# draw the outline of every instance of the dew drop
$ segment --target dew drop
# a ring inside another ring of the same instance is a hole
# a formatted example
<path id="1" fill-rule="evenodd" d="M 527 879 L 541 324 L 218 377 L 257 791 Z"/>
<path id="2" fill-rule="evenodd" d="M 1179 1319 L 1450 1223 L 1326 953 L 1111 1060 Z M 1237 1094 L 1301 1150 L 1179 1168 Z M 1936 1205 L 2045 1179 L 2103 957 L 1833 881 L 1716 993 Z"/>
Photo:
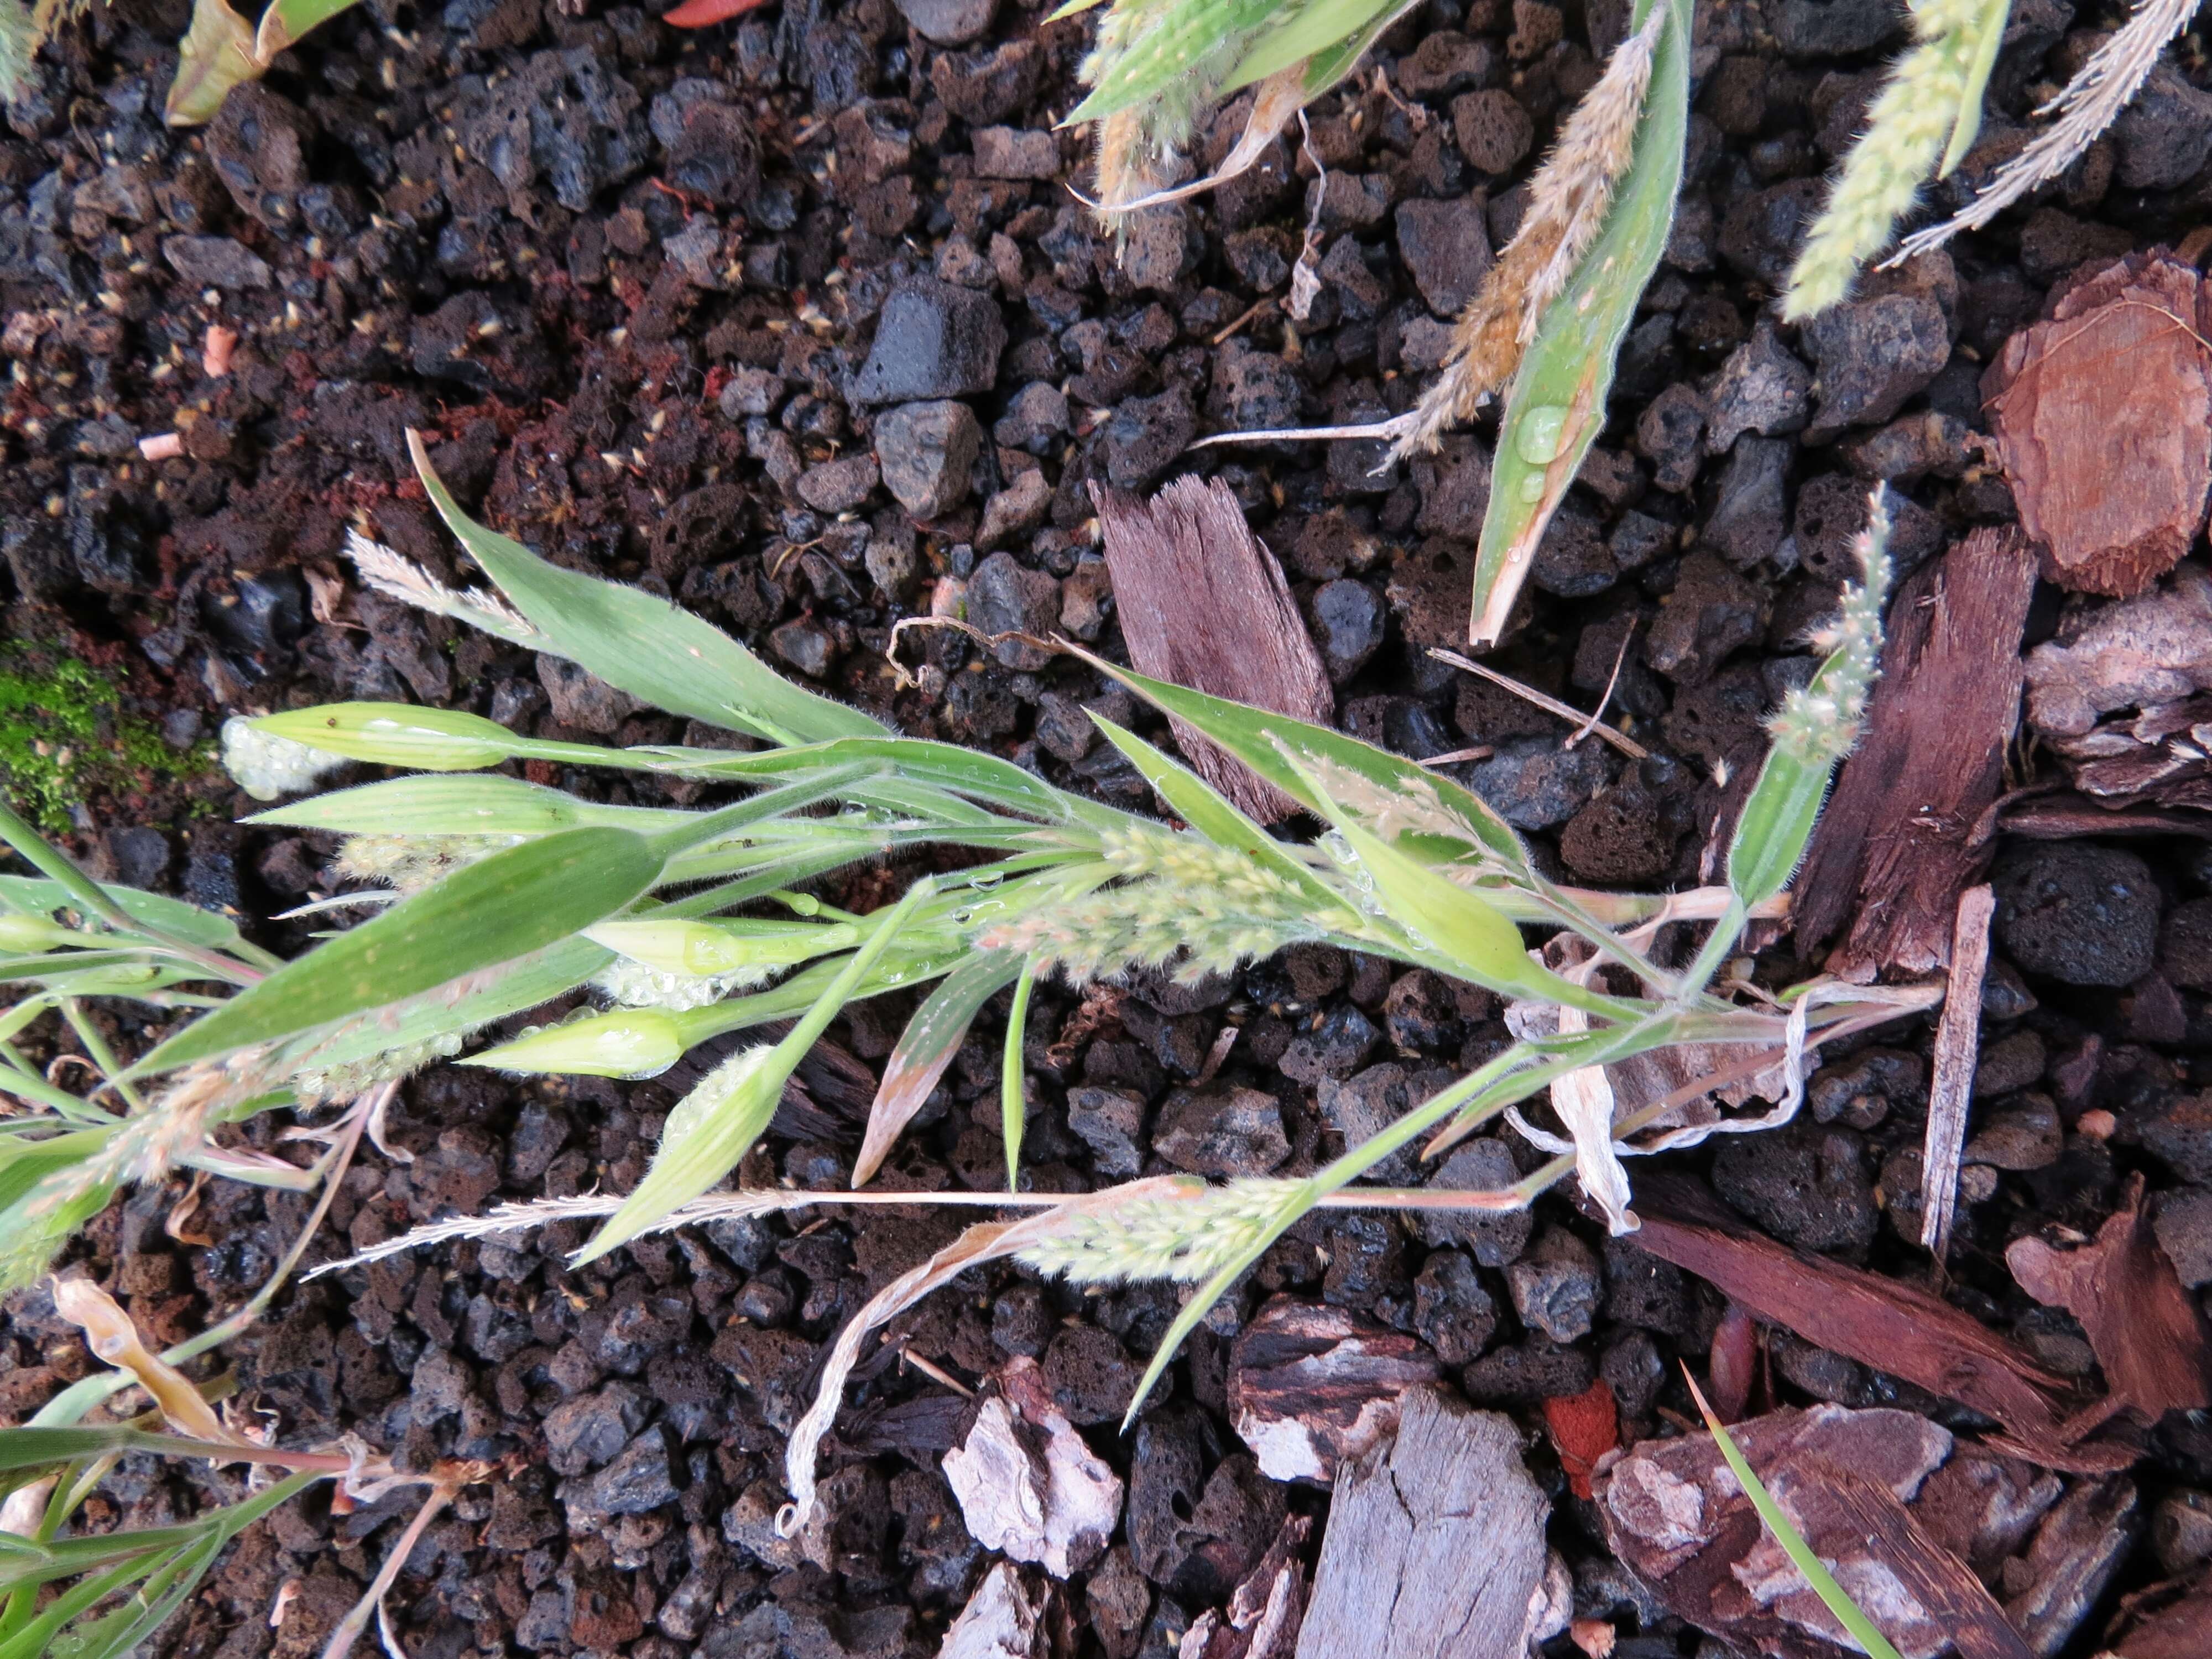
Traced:
<path id="1" fill-rule="evenodd" d="M 795 914 L 805 916 L 814 916 L 820 913 L 820 902 L 811 895 L 794 894 L 790 896 L 788 906 Z"/>
<path id="2" fill-rule="evenodd" d="M 1539 501 L 1543 498 L 1547 488 L 1544 475 L 1531 473 L 1523 475 L 1519 483 L 1519 493 L 1522 500 L 1532 503 Z"/>
<path id="3" fill-rule="evenodd" d="M 1534 465 L 1548 465 L 1559 454 L 1569 410 L 1563 406 L 1546 404 L 1532 408 L 1524 414 L 1516 428 L 1516 446 L 1522 459 Z"/>
<path id="4" fill-rule="evenodd" d="M 971 878 L 969 885 L 979 890 L 988 890 L 997 887 L 1005 878 L 1004 871 L 986 870 L 976 872 Z"/>

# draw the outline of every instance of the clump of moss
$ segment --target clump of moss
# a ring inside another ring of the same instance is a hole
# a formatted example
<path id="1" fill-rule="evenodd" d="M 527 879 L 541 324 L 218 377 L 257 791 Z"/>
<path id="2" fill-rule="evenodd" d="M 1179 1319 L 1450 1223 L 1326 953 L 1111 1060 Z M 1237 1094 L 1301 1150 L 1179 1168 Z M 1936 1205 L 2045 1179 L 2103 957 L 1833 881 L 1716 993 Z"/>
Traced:
<path id="1" fill-rule="evenodd" d="M 112 679 L 79 660 L 53 656 L 21 642 L 0 646 L 0 775 L 16 808 L 47 831 L 60 834 L 71 827 L 70 809 L 96 793 L 139 787 L 155 778 L 188 776 L 207 768 L 210 753 L 204 743 L 181 753 L 170 747 L 153 723 L 122 711 L 119 689 Z"/>

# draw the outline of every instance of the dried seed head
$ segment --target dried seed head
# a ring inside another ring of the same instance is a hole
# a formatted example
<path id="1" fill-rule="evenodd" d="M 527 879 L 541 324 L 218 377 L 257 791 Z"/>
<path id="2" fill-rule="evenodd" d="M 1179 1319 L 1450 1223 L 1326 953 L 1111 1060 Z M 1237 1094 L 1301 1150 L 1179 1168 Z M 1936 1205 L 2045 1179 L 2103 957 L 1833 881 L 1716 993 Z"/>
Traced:
<path id="1" fill-rule="evenodd" d="M 1444 373 L 1419 402 L 1413 425 L 1393 448 L 1394 459 L 1435 449 L 1447 429 L 1472 419 L 1485 400 L 1510 380 L 1547 307 L 1564 292 L 1577 266 L 1602 228 L 1616 185 L 1630 166 L 1668 5 L 1656 3 L 1644 27 L 1616 49 L 1601 78 L 1569 117 L 1553 150 L 1529 183 L 1529 203 L 1520 228 L 1460 317 Z"/>
<path id="2" fill-rule="evenodd" d="M 515 836 L 444 835 L 422 836 L 365 835 L 350 837 L 343 847 L 335 863 L 339 874 L 349 879 L 389 886 L 404 896 L 420 891 L 457 870 L 490 854 L 520 844 L 526 837 Z"/>
<path id="3" fill-rule="evenodd" d="M 481 587 L 460 592 L 448 587 L 422 568 L 391 549 L 349 529 L 343 549 L 365 582 L 377 592 L 410 605 L 458 620 L 526 648 L 544 651 L 552 643 L 498 593 Z"/>
<path id="4" fill-rule="evenodd" d="M 2108 37 L 2057 97 L 2037 113 L 2060 118 L 1999 169 L 1968 206 L 1952 218 L 1906 238 L 1890 264 L 1941 246 L 1962 230 L 1982 228 L 2028 193 L 2063 174 L 2114 122 L 2155 65 L 2166 44 L 2187 28 L 2203 0 L 2145 0 L 2119 30 Z"/>

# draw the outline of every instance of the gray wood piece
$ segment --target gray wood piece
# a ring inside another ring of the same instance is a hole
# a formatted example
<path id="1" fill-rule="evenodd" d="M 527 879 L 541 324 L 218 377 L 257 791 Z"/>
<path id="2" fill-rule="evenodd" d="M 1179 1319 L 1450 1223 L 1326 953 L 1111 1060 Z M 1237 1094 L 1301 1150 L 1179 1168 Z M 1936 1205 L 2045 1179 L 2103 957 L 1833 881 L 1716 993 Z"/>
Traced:
<path id="1" fill-rule="evenodd" d="M 1341 1468 L 1296 1657 L 1305 1659 L 1524 1659 L 1532 1612 L 1545 1573 L 1547 1501 L 1522 1465 L 1520 1433 L 1509 1419 L 1422 1388 L 1404 1395 L 1397 1437 Z"/>

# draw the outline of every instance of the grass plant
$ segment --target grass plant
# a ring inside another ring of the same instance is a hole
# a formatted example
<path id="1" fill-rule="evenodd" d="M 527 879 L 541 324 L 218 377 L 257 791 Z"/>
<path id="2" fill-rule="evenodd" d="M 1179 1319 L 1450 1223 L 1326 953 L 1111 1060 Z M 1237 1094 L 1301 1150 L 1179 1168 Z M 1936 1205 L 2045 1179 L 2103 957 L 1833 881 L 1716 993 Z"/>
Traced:
<path id="1" fill-rule="evenodd" d="M 847 1328 L 788 1454 L 795 1527 L 811 1504 L 815 1448 L 870 1329 L 975 1263 L 1003 1256 L 1086 1284 L 1161 1278 L 1196 1286 L 1149 1363 L 1139 1405 L 1206 1310 L 1282 1232 L 1318 1206 L 1513 1208 L 1576 1172 L 1620 1231 L 1634 1227 L 1621 1157 L 1787 1121 L 1814 1046 L 1929 1006 L 1936 994 L 1811 981 L 1777 991 L 1752 978 L 1739 955 L 1745 925 L 1780 902 L 1878 667 L 1887 517 L 1877 500 L 1861 562 L 1814 675 L 1777 714 L 1773 744 L 1732 835 L 1725 885 L 1677 896 L 1603 894 L 1553 882 L 1504 819 L 1452 780 L 1337 732 L 1172 686 L 1064 647 L 1221 746 L 1306 809 L 1320 834 L 1279 840 L 1135 730 L 1097 722 L 1168 811 L 1165 821 L 1100 805 L 995 757 L 897 735 L 872 716 L 781 679 L 737 642 L 654 596 L 554 567 L 466 515 L 410 440 L 429 499 L 497 590 L 462 601 L 376 550 L 359 561 L 374 584 L 569 660 L 644 702 L 753 738 L 759 747 L 607 747 L 532 738 L 468 713 L 354 702 L 292 710 L 233 725 L 224 751 L 264 794 L 310 787 L 335 763 L 410 769 L 409 773 L 281 803 L 252 821 L 340 833 L 368 916 L 284 963 L 245 942 L 231 922 L 161 897 L 97 886 L 11 812 L 0 832 L 40 873 L 0 878 L 0 975 L 27 992 L 0 1023 L 0 1085 L 22 1109 L 0 1122 L 0 1273 L 22 1285 L 120 1188 L 182 1167 L 324 1192 L 402 1078 L 466 1048 L 486 1027 L 585 989 L 581 1012 L 477 1048 L 463 1062 L 514 1072 L 649 1077 L 709 1039 L 782 1021 L 786 1035 L 723 1060 L 670 1114 L 647 1175 L 629 1194 L 457 1218 L 395 1248 L 588 1213 L 601 1224 L 574 1262 L 728 1207 L 934 1200 L 866 1188 L 988 1002 L 1014 987 L 1004 1111 L 1012 1220 L 984 1222 L 880 1293 Z M 1370 953 L 1486 988 L 1510 1002 L 1522 1039 L 1309 1176 L 1217 1185 L 1177 1177 L 1044 1200 L 1018 1192 L 1024 1015 L 1039 979 L 1084 983 L 1146 969 L 1193 981 L 1303 942 Z M 850 1194 L 716 1192 L 760 1139 L 799 1060 L 848 1005 L 896 988 L 923 996 L 884 1074 Z M 1378 1188 L 1369 1174 L 1401 1148 L 1432 1153 L 1550 1090 L 1570 1137 L 1547 1164 L 1499 1193 Z M 682 778 L 732 794 L 726 803 L 684 810 L 603 805 L 495 769 L 526 760 Z M 896 902 L 856 915 L 805 890 L 830 871 L 936 846 L 981 861 L 912 881 Z M 1735 1067 L 1632 1112 L 1614 1105 L 1607 1066 L 1668 1048 L 1692 1063 L 1718 1048 Z M 230 1147 L 227 1125 L 276 1109 L 335 1119 L 310 1169 Z M 17 1050 L 39 1020 L 77 1039 L 95 1085 L 72 1095 Z M 83 1012 L 88 999 L 120 999 L 166 1024 L 125 1064 Z M 1715 1085 L 1759 1076 L 1768 1109 L 1730 1116 L 1709 1100 Z"/>

